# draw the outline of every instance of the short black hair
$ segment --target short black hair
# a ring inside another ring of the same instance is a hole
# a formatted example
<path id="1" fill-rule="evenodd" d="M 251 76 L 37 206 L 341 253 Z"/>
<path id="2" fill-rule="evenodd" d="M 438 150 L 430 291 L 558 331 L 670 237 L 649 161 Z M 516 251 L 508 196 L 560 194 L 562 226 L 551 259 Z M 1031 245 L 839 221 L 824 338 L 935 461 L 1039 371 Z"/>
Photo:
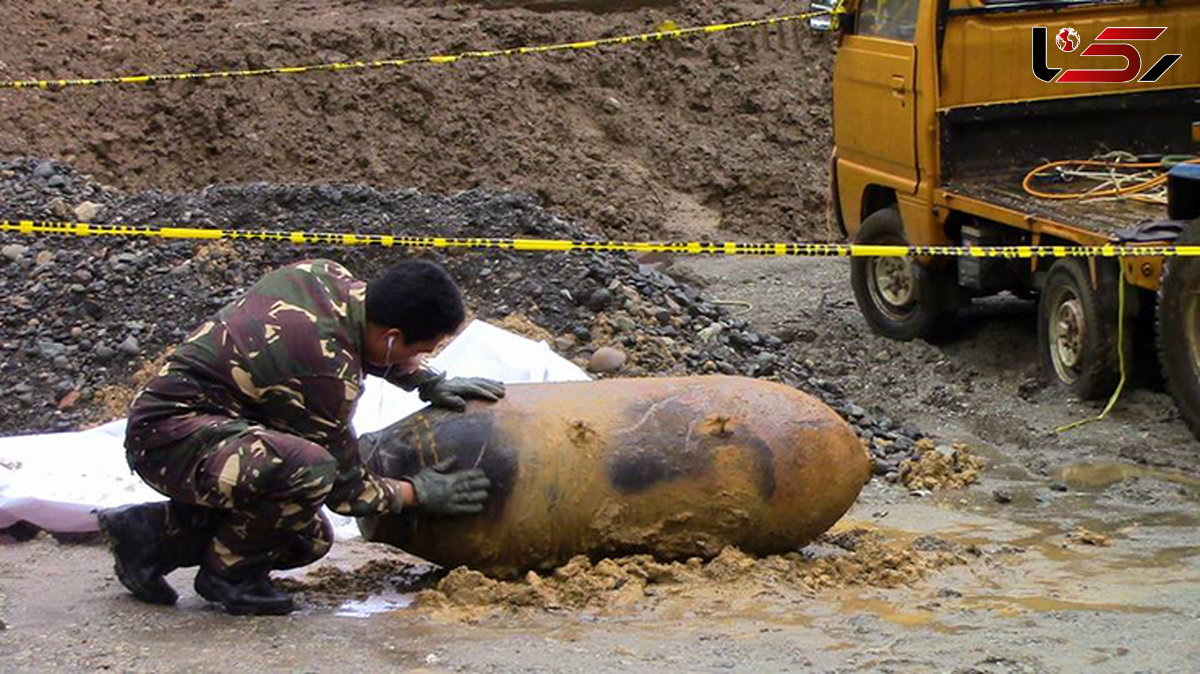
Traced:
<path id="1" fill-rule="evenodd" d="M 389 266 L 367 284 L 366 315 L 368 321 L 387 328 L 397 328 L 402 331 L 406 342 L 418 342 L 452 334 L 459 328 L 465 319 L 465 310 L 460 289 L 444 268 L 433 262 L 422 260 L 403 260 Z"/>

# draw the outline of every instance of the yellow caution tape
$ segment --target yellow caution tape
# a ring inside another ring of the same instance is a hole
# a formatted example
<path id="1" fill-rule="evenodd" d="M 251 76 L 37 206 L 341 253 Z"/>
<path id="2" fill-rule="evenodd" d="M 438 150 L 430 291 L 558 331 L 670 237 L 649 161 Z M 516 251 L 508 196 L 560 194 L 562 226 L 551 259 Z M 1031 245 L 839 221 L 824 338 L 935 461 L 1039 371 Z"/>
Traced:
<path id="1" fill-rule="evenodd" d="M 655 32 L 580 41 L 492 50 L 473 50 L 453 54 L 429 55 L 407 58 L 327 63 L 235 70 L 191 72 L 69 79 L 40 79 L 0 81 L 0 89 L 47 89 L 80 86 L 94 86 L 251 77 L 356 71 L 423 64 L 448 64 L 469 59 L 482 59 L 588 49 L 711 35 L 728 31 L 798 22 L 844 10 L 834 9 L 760 19 L 682 28 L 664 24 Z"/>
<path id="2" fill-rule="evenodd" d="M 1200 257 L 1200 245 L 1004 246 L 985 247 L 969 246 L 917 246 L 790 242 L 672 242 L 592 241 L 557 239 L 444 237 L 250 229 L 230 229 L 118 224 L 109 225 L 73 222 L 19 220 L 0 220 L 0 232 L 12 232 L 30 235 L 55 235 L 142 238 L 279 242 L 305 245 L 364 246 L 448 249 L 494 249 L 537 252 L 617 252 L 728 255 L 824 257 L 881 257 L 936 256 L 1005 258 L 1060 257 Z"/>

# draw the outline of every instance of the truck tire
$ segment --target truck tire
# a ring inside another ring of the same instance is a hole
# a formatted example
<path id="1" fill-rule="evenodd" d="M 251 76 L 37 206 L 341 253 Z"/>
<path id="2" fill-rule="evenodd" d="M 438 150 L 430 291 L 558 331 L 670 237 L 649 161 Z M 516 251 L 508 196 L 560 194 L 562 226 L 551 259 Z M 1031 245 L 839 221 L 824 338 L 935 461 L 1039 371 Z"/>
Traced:
<path id="1" fill-rule="evenodd" d="M 1051 267 L 1040 296 L 1038 311 L 1038 337 L 1044 368 L 1048 377 L 1071 389 L 1080 399 L 1089 400 L 1110 396 L 1120 380 L 1120 366 L 1116 346 L 1118 332 L 1116 282 L 1124 282 L 1118 275 L 1102 273 L 1098 291 L 1093 290 L 1088 265 L 1083 259 L 1065 258 L 1057 261 Z M 1133 340 L 1126 334 L 1126 371 L 1130 370 L 1133 356 L 1128 349 Z"/>
<path id="2" fill-rule="evenodd" d="M 1200 259 L 1189 257 L 1168 258 L 1158 295 L 1157 320 L 1157 351 L 1167 389 L 1174 400 L 1185 423 L 1195 436 L 1200 440 Z M 1176 240 L 1176 245 L 1200 245 L 1200 219 L 1191 222 Z"/>
<path id="3" fill-rule="evenodd" d="M 851 261 L 851 283 L 860 311 L 873 331 L 894 340 L 905 341 L 928 336 L 949 313 L 943 284 L 948 282 L 939 271 L 919 264 L 911 258 L 889 257 L 854 257 Z M 857 244 L 908 245 L 897 207 L 892 206 L 874 212 L 864 220 L 855 240 Z"/>

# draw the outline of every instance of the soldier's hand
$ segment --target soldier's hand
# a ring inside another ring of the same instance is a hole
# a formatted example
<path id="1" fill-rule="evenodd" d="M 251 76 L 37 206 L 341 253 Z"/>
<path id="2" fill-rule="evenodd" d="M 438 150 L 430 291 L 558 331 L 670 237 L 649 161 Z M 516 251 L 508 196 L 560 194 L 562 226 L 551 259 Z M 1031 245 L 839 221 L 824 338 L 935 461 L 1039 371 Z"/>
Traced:
<path id="1" fill-rule="evenodd" d="M 430 467 L 425 468 L 407 480 L 412 485 L 416 502 L 414 506 L 424 512 L 445 515 L 462 515 L 482 512 L 484 503 L 487 498 L 490 482 L 482 470 L 475 468 L 454 472 L 455 457 L 450 457 Z"/>
<path id="2" fill-rule="evenodd" d="M 435 406 L 458 411 L 465 409 L 467 400 L 476 399 L 494 402 L 505 396 L 505 385 L 501 382 L 484 378 L 439 378 L 420 385 L 418 394 L 422 400 Z"/>

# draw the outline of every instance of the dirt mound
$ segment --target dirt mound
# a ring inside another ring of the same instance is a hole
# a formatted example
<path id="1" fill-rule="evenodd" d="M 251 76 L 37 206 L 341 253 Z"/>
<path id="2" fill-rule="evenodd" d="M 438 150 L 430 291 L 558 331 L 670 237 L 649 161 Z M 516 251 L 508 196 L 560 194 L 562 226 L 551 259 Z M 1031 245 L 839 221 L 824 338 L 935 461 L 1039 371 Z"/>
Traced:
<path id="1" fill-rule="evenodd" d="M 608 236 L 653 237 L 740 235 L 750 238 L 803 237 L 824 232 L 824 202 L 830 142 L 830 39 L 795 23 L 679 41 L 363 72 L 43 91 L 0 91 L 0 157 L 41 156 L 71 163 L 123 189 L 198 189 L 211 183 L 355 181 L 381 188 L 409 187 L 444 193 L 483 187 L 522 191 Z M 59 3 L 23 3 L 6 8 L 7 39 L 0 47 L 0 78 L 65 77 L 231 69 L 443 53 L 547 43 L 652 31 L 667 19 L 686 26 L 795 13 L 804 9 L 793 2 L 662 2 L 410 2 L 210 3 L 169 12 L 150 0 L 98 4 L 71 0 Z"/>
<path id="2" fill-rule="evenodd" d="M 498 581 L 464 567 L 453 569 L 435 587 L 418 595 L 418 605 L 443 620 L 471 621 L 511 612 L 653 605 L 671 597 L 701 598 L 718 595 L 749 597 L 761 592 L 783 588 L 804 592 L 827 588 L 861 585 L 892 587 L 914 584 L 930 572 L 952 564 L 966 563 L 966 557 L 952 546 L 925 546 L 899 543 L 863 528 L 823 536 L 816 544 L 798 552 L 757 558 L 730 547 L 706 563 L 697 557 L 684 562 L 661 563 L 646 555 L 591 561 L 581 555 L 546 576 L 530 571 L 522 581 Z"/>
<path id="3" fill-rule="evenodd" d="M 900 480 L 911 489 L 935 490 L 944 489 L 959 489 L 977 482 L 983 466 L 982 460 L 971 453 L 969 447 L 962 443 L 955 443 L 951 446 L 938 446 L 930 439 L 923 439 L 916 444 L 917 457 L 900 463 Z"/>
<path id="4" fill-rule="evenodd" d="M 1066 536 L 1064 545 L 1068 544 L 1092 546 L 1099 547 L 1108 547 L 1112 545 L 1112 540 L 1109 536 L 1080 526 Z"/>

